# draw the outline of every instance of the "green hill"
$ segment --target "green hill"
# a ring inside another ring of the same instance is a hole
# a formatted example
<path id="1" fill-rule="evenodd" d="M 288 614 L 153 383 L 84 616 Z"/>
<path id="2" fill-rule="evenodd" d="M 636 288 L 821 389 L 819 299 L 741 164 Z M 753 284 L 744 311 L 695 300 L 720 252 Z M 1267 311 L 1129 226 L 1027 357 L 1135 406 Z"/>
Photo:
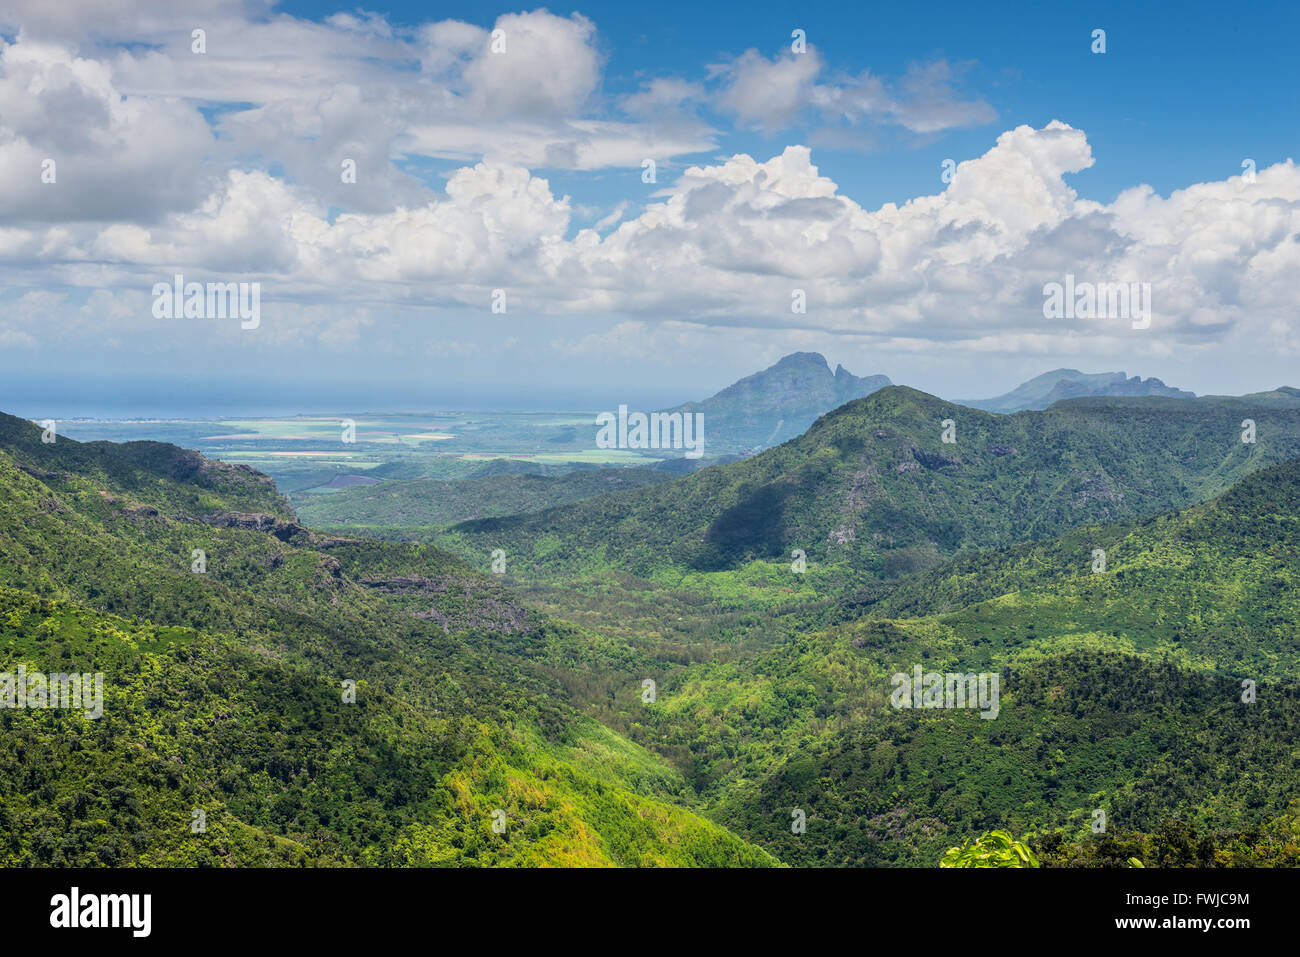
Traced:
<path id="1" fill-rule="evenodd" d="M 646 577 L 667 566 L 704 571 L 735 569 L 752 560 L 789 563 L 792 550 L 803 549 L 809 560 L 881 578 L 932 565 L 965 551 L 990 549 L 1051 536 L 1085 525 L 1144 517 L 1203 501 L 1258 467 L 1300 455 L 1300 409 L 1252 400 L 1082 399 L 1057 404 L 1051 409 L 1000 416 L 955 405 L 906 387 L 890 386 L 821 417 L 800 437 L 741 462 L 704 469 L 680 480 L 525 515 L 463 522 L 436 541 L 477 561 L 497 547 L 513 556 L 515 574 L 569 574 L 576 569 L 616 568 Z M 1241 442 L 1241 423 L 1248 417 L 1257 421 L 1255 444 Z M 953 422 L 956 442 L 943 443 L 944 422 Z"/>
<path id="2" fill-rule="evenodd" d="M 1293 745 L 1300 728 L 1299 637 L 1295 625 L 1300 602 L 1300 461 L 1260 470 L 1211 503 L 1137 524 L 1083 529 L 1057 540 L 983 555 L 908 578 L 879 600 L 845 604 L 842 624 L 796 636 L 752 657 L 677 667 L 661 681 L 658 707 L 635 718 L 632 736 L 677 757 L 720 820 L 789 863 L 839 865 L 935 864 L 945 849 L 996 827 L 1027 835 L 1055 861 L 1105 862 L 1091 852 L 1093 812 L 1099 808 L 1148 866 L 1170 862 L 1156 833 L 1197 833 L 1196 861 L 1232 846 L 1226 859 L 1241 863 L 1296 861 L 1295 846 L 1251 853 L 1239 835 L 1284 815 L 1300 793 L 1300 762 Z M 970 711 L 891 708 L 891 675 L 917 666 L 938 673 L 999 673 L 1002 705 L 994 721 Z M 1096 543 L 1108 549 L 1107 572 L 1092 574 L 1090 550 Z M 793 834 L 789 823 L 796 808 L 806 814 L 807 833 Z M 1255 682 L 1254 701 L 1243 701 L 1245 680 Z"/>
<path id="3" fill-rule="evenodd" d="M 1294 506 L 1300 499 L 1300 461 L 1294 460 L 1254 472 L 1215 500 L 1183 511 L 1128 524 L 1079 529 L 1054 540 L 968 557 L 903 581 L 879 598 L 869 593 L 842 602 L 842 617 L 929 617 L 944 634 L 943 642 L 995 644 L 1003 640 L 1015 644 L 1051 632 L 1058 643 L 1097 641 L 1215 671 L 1233 671 L 1252 676 L 1291 677 L 1300 669 L 1300 525 Z M 1105 550 L 1105 572 L 1094 572 L 1094 548 Z"/>
<path id="4" fill-rule="evenodd" d="M 195 452 L 164 443 L 148 441 L 122 443 L 98 442 L 80 443 L 56 434 L 51 442 L 42 442 L 42 430 L 28 421 L 0 412 L 0 447 L 15 465 L 40 480 L 64 481 L 74 476 L 87 486 L 92 485 L 118 495 L 146 497 L 154 508 L 201 514 L 221 509 L 249 513 L 259 513 L 290 521 L 293 517 L 292 509 L 267 476 L 247 466 L 229 464 L 207 459 Z"/>
<path id="5" fill-rule="evenodd" d="M 1295 863 L 1300 721 L 1300 538 L 1297 415 L 1286 393 L 1246 399 L 1081 399 L 1007 417 L 963 409 L 908 389 L 891 388 L 826 415 L 803 437 L 745 461 L 524 516 L 462 524 L 446 536 L 467 558 L 427 545 L 340 537 L 303 526 L 261 474 L 222 466 L 158 444 L 44 443 L 29 423 L 0 421 L 0 673 L 104 673 L 103 718 L 73 710 L 0 708 L 0 861 L 13 865 L 935 865 L 947 849 L 997 828 L 1025 838 L 1047 866 Z M 892 707 L 893 674 L 923 671 L 995 674 L 1001 683 L 998 714 Z M 787 529 L 837 528 L 851 499 L 854 536 L 809 551 L 808 573 L 789 574 Z M 780 503 L 758 536 L 745 537 L 736 504 Z M 549 615 L 564 592 L 592 603 L 571 625 Z M 484 575 L 488 546 L 508 548 L 511 576 Z M 1240 444 L 1241 419 L 1257 419 L 1258 444 Z M 943 418 L 956 420 L 957 445 L 940 441 Z M 1105 836 L 1090 832 L 1097 809 L 1109 820 Z M 344 681 L 356 681 L 356 703 L 343 703 Z M 951 536 L 925 538 L 945 521 Z"/>
<path id="6" fill-rule="evenodd" d="M 771 367 L 741 379 L 705 400 L 681 404 L 665 411 L 704 415 L 707 438 L 706 450 L 710 455 L 771 447 L 801 434 L 821 415 L 847 402 L 870 394 L 890 384 L 889 377 L 882 375 L 857 377 L 838 365 L 833 374 L 826 359 L 818 353 L 794 353 L 784 357 Z"/>
<path id="7" fill-rule="evenodd" d="M 553 680 L 527 664 L 528 649 L 563 639 L 564 630 L 527 611 L 496 581 L 433 549 L 316 535 L 296 522 L 265 476 L 154 443 L 39 443 L 39 429 L 7 416 L 0 424 L 0 674 L 103 674 L 102 718 L 63 708 L 0 707 L 0 865 L 185 865 L 771 865 L 775 860 L 697 814 L 698 799 L 680 774 L 653 755 L 571 709 Z M 345 682 L 355 682 L 355 702 L 345 702 Z M 492 829 L 496 811 L 504 812 L 504 832 Z"/>

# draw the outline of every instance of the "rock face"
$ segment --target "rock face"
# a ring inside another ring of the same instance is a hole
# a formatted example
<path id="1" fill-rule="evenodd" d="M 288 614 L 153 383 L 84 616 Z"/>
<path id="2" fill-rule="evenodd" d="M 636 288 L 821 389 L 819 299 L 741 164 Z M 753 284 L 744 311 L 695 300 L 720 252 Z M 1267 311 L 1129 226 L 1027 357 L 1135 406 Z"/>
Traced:
<path id="1" fill-rule="evenodd" d="M 18 462 L 20 463 L 15 463 L 20 470 L 39 481 L 48 481 L 52 480 L 65 481 L 71 481 L 74 477 L 69 473 L 65 473 L 47 471 Z"/>
<path id="2" fill-rule="evenodd" d="M 363 587 L 401 599 L 410 614 L 417 618 L 433 621 L 449 633 L 470 629 L 488 630 L 503 634 L 515 634 L 526 631 L 530 624 L 529 612 L 514 601 L 512 596 L 496 584 L 456 575 L 424 576 L 414 575 L 361 578 L 356 582 Z"/>
<path id="3" fill-rule="evenodd" d="M 302 525 L 285 521 L 273 515 L 261 513 L 224 512 L 216 514 L 199 517 L 199 521 L 217 528 L 232 528 L 252 530 L 267 533 L 284 542 L 313 542 L 314 535 Z"/>
<path id="4" fill-rule="evenodd" d="M 702 401 L 688 403 L 663 411 L 704 414 L 706 454 L 756 450 L 776 445 L 802 434 L 818 417 L 852 400 L 864 397 L 892 383 L 885 375 L 857 377 L 838 365 L 833 373 L 826 359 L 818 353 L 795 353 L 786 356 L 767 369 L 744 378 Z"/>
<path id="5" fill-rule="evenodd" d="M 914 446 L 911 450 L 913 456 L 924 467 L 931 470 L 937 470 L 945 468 L 961 468 L 960 460 L 937 452 L 924 450 Z"/>

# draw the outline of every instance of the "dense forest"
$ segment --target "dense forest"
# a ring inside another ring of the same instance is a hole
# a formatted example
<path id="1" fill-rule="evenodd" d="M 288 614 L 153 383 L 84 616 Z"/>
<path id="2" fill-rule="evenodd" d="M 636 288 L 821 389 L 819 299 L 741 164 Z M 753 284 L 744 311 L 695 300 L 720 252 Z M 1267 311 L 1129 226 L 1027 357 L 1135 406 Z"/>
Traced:
<path id="1" fill-rule="evenodd" d="M 618 865 L 769 865 L 776 860 L 695 812 L 698 801 L 680 772 L 565 704 L 551 680 L 491 649 L 543 641 L 549 625 L 519 606 L 497 582 L 432 549 L 318 536 L 299 525 L 265 477 L 152 443 L 79 445 L 64 438 L 45 446 L 31 424 L 4 416 L 0 428 L 0 673 L 103 673 L 103 716 L 89 719 L 79 710 L 0 708 L 0 861 L 8 865 L 551 864 Z"/>
<path id="2" fill-rule="evenodd" d="M 1300 572 L 1298 413 L 1259 399 L 1260 445 L 1232 444 L 1240 401 L 1085 400 L 1004 418 L 950 406 L 911 390 L 888 388 L 824 417 L 801 439 L 741 462 L 536 513 L 427 531 L 429 541 L 388 541 L 308 528 L 264 475 L 158 443 L 44 443 L 31 423 L 0 417 L 0 672 L 104 674 L 103 717 L 72 710 L 0 707 L 0 857 L 6 865 L 393 865 L 964 866 L 997 862 L 1042 867 L 1295 865 L 1297 859 L 1300 707 L 1297 577 Z M 891 675 L 912 670 L 997 675 L 1002 695 L 996 721 L 966 710 L 891 707 Z M 803 570 L 782 554 L 792 542 L 853 528 L 846 551 L 809 545 Z M 956 464 L 929 459 L 943 454 L 937 416 L 965 423 Z M 487 545 L 504 548 L 508 570 L 491 574 Z M 1051 487 L 1043 508 L 1027 509 L 1025 497 Z M 723 531 L 768 521 L 742 540 Z"/>
<path id="3" fill-rule="evenodd" d="M 1207 500 L 1260 466 L 1300 457 L 1300 403 L 1289 397 L 1231 399 L 1080 399 L 1006 416 L 965 408 L 903 386 L 889 386 L 823 415 L 804 435 L 738 463 L 705 468 L 676 482 L 591 499 L 526 515 L 464 522 L 431 540 L 475 558 L 500 547 L 516 558 L 516 572 L 571 578 L 579 572 L 613 568 L 647 578 L 667 572 L 735 570 L 754 560 L 787 561 L 795 548 L 804 551 L 809 562 L 877 578 L 890 578 L 970 552 L 1059 535 L 1075 527 L 1147 517 Z M 1256 422 L 1256 442 L 1243 443 L 1241 422 Z"/>

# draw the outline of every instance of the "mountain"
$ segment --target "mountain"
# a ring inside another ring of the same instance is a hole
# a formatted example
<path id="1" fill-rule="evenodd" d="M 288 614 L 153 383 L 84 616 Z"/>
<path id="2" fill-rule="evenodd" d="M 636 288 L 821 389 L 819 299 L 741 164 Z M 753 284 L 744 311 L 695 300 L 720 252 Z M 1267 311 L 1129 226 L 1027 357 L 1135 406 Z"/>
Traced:
<path id="1" fill-rule="evenodd" d="M 1157 378 L 1128 377 L 1122 372 L 1087 374 L 1071 369 L 1057 369 L 1028 380 L 1004 395 L 989 399 L 961 401 L 962 405 L 997 413 L 1012 413 L 1024 410 L 1042 410 L 1061 400 L 1092 396 L 1163 396 L 1177 398 L 1194 398 L 1195 394 L 1167 386 Z"/>
<path id="2" fill-rule="evenodd" d="M 934 865 L 946 848 L 996 827 L 1027 835 L 1049 863 L 1092 860 L 1126 846 L 1148 866 L 1300 861 L 1294 810 L 1300 779 L 1293 743 L 1300 730 L 1300 639 L 1293 625 L 1300 610 L 1300 460 L 1257 470 L 1208 503 L 1134 522 L 1076 530 L 1060 538 L 972 556 L 910 577 L 834 626 L 799 633 L 757 656 L 693 664 L 660 683 L 660 706 L 644 720 L 642 736 L 662 749 L 689 749 L 696 787 L 716 804 L 716 818 L 792 865 Z M 927 672 L 999 674 L 1000 707 L 995 720 L 982 720 L 975 711 L 901 709 L 891 706 L 892 675 L 919 665 Z M 1090 832 L 1095 808 L 1106 813 L 1108 844 Z M 793 807 L 806 813 L 806 833 L 792 835 L 788 820 Z M 1108 552 L 1105 572 L 1093 572 L 1092 548 Z"/>
<path id="3" fill-rule="evenodd" d="M 1253 401 L 1274 403 L 1287 407 L 1300 407 L 1300 389 L 1284 386 L 1276 389 L 1258 393 L 1247 394 L 1241 398 Z M 1204 398 L 1225 398 L 1208 396 Z"/>
<path id="4" fill-rule="evenodd" d="M 800 353 L 789 354 L 769 368 L 743 378 L 703 401 L 686 403 L 663 411 L 704 414 L 708 454 L 765 448 L 779 444 L 804 432 L 817 417 L 853 399 L 863 397 L 891 384 L 885 375 L 856 377 L 838 365 L 832 374 L 826 359 L 819 353 Z"/>
<path id="5" fill-rule="evenodd" d="M 521 606 L 501 582 L 436 549 L 323 535 L 302 526 L 266 476 L 160 443 L 43 443 L 38 427 L 0 414 L 0 702 L 0 866 L 581 865 L 769 866 L 777 861 L 697 813 L 698 799 L 682 775 L 657 756 L 573 709 L 557 679 L 534 662 L 539 649 L 577 640 L 575 632 Z M 18 675 L 101 675 L 97 719 L 81 709 L 49 708 L 44 681 L 26 686 L 28 707 L 16 707 Z"/>
<path id="6" fill-rule="evenodd" d="M 526 515 L 464 523 L 445 536 L 465 560 L 427 544 L 368 541 L 306 528 L 265 476 L 159 443 L 43 443 L 31 424 L 0 415 L 0 673 L 103 673 L 103 717 L 60 709 L 0 707 L 0 866 L 934 865 L 948 848 L 997 827 L 1024 837 L 1047 865 L 1296 863 L 1300 644 L 1293 625 L 1300 610 L 1300 404 L 1288 389 L 1245 399 L 1086 398 L 1006 418 L 891 386 L 819 418 L 804 436 L 743 461 Z M 892 675 L 917 667 L 999 676 L 999 715 L 891 707 Z M 544 612 L 554 593 L 575 590 L 566 577 L 589 573 L 605 616 L 572 626 Z M 543 577 L 525 606 L 504 577 L 475 572 L 499 546 L 514 569 Z M 808 553 L 808 574 L 789 575 L 789 533 L 835 532 Z M 658 627 L 662 618 L 704 616 L 710 635 L 691 642 Z M 726 614 L 708 618 L 703 581 L 720 591 Z M 1242 419 L 1257 419 L 1257 443 L 1240 443 Z M 1105 836 L 1090 833 L 1097 808 L 1108 816 Z M 855 572 L 839 579 L 818 576 L 826 566 Z M 957 443 L 940 439 L 951 418 Z"/>
<path id="7" fill-rule="evenodd" d="M 1286 679 L 1300 671 L 1300 636 L 1293 624 L 1300 612 L 1300 518 L 1292 507 L 1300 497 L 1300 460 L 1291 460 L 1255 471 L 1209 502 L 1132 522 L 1087 527 L 1049 540 L 963 558 L 904 580 L 884 595 L 855 606 L 851 617 L 928 618 L 944 633 L 944 641 L 963 646 L 1004 644 L 1010 654 L 1050 633 L 1057 646 L 1086 646 L 1109 638 L 1125 650 L 1204 670 Z M 1105 571 L 1094 571 L 1093 549 L 1105 550 Z"/>
<path id="8" fill-rule="evenodd" d="M 804 435 L 740 462 L 706 468 L 675 481 L 519 516 L 463 522 L 435 540 L 473 560 L 498 547 L 517 557 L 516 573 L 570 574 L 578 569 L 615 568 L 646 577 L 665 567 L 705 572 L 736 569 L 753 560 L 789 563 L 793 549 L 803 549 L 809 563 L 844 567 L 875 578 L 889 578 L 966 552 L 1054 536 L 1084 525 L 1141 518 L 1204 501 L 1262 465 L 1300 456 L 1300 409 L 1254 400 L 1082 399 L 1008 417 L 959 406 L 906 387 L 890 386 L 821 416 Z M 1241 422 L 1248 417 L 1257 420 L 1257 442 L 1243 444 Z M 956 442 L 943 442 L 944 423 L 951 421 Z"/>

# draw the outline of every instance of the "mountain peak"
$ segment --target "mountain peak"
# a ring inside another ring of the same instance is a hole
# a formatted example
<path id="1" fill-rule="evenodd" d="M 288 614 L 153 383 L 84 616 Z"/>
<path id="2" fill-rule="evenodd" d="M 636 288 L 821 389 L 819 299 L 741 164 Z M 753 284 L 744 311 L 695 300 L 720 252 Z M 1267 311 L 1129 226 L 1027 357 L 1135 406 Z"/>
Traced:
<path id="1" fill-rule="evenodd" d="M 1028 410 L 1045 409 L 1059 400 L 1087 397 L 1123 396 L 1162 396 L 1176 398 L 1195 398 L 1195 394 L 1168 386 L 1157 378 L 1128 377 L 1126 372 L 1083 373 L 1078 370 L 1062 368 L 1050 371 L 1031 378 L 1006 394 L 988 399 L 963 401 L 967 406 L 991 412 L 1006 413 Z"/>
<path id="2" fill-rule="evenodd" d="M 669 410 L 705 414 L 712 448 L 725 452 L 750 450 L 779 444 L 802 433 L 820 416 L 848 402 L 865 396 L 891 383 L 888 377 L 881 375 L 858 377 L 838 365 L 833 373 L 824 355 L 814 352 L 795 352 L 785 356 L 769 367 L 739 380 L 706 399 L 681 405 Z"/>
<path id="3" fill-rule="evenodd" d="M 825 367 L 829 372 L 829 363 L 822 354 L 814 352 L 794 352 L 783 357 L 767 370 L 795 366 L 814 366 L 819 369 Z"/>

